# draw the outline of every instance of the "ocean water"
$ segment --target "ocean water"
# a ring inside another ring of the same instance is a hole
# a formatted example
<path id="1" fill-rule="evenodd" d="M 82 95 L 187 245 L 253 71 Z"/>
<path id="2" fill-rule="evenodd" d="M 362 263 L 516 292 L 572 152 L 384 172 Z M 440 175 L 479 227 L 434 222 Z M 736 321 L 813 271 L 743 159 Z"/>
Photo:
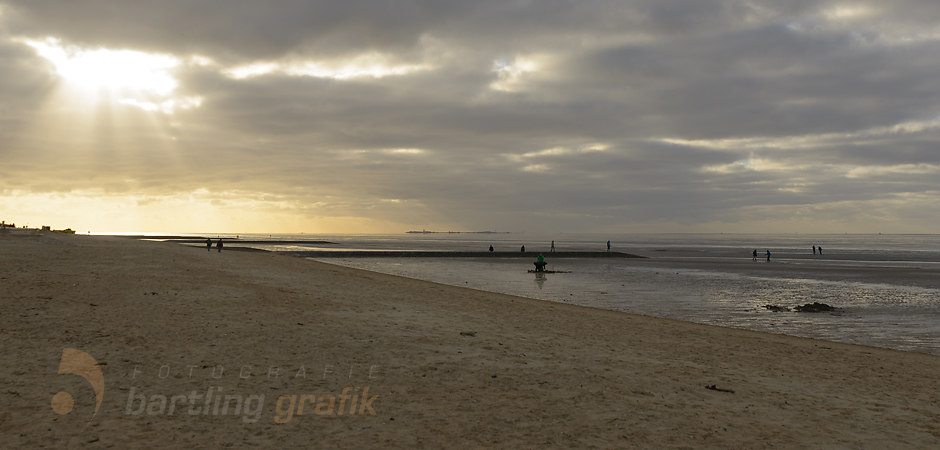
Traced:
<path id="1" fill-rule="evenodd" d="M 253 245 L 268 250 L 401 250 L 484 251 L 492 244 L 498 251 L 517 251 L 525 243 L 528 253 L 517 258 L 319 258 L 324 262 L 446 284 L 552 301 L 707 324 L 940 355 L 940 235 L 752 235 L 696 234 L 591 236 L 586 235 L 476 234 L 406 234 L 381 236 L 240 236 L 244 238 L 297 239 L 323 239 L 335 244 Z M 612 249 L 648 257 L 644 259 L 599 258 L 553 259 L 548 249 L 553 238 L 559 251 L 605 251 L 607 239 L 612 240 Z M 569 273 L 535 274 L 527 272 L 539 251 L 549 260 L 549 269 Z M 837 311 L 818 313 L 792 312 L 793 307 L 814 302 L 832 305 Z M 771 312 L 765 305 L 781 306 L 792 311 Z M 812 245 L 823 246 L 823 254 L 812 254 Z M 756 263 L 750 259 L 755 248 L 760 256 Z M 766 262 L 765 251 L 772 252 L 771 262 Z"/>

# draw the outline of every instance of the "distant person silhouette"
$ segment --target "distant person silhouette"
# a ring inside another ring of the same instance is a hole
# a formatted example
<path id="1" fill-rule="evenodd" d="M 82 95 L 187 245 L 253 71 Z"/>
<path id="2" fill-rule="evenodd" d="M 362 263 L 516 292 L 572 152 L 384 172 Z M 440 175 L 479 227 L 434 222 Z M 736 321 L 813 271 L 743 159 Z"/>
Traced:
<path id="1" fill-rule="evenodd" d="M 206 243 L 207 247 L 207 251 L 211 251 L 212 244 L 212 240 L 209 238 L 207 238 Z"/>
<path id="2" fill-rule="evenodd" d="M 551 244 L 550 252 L 554 253 L 555 251 L 555 241 L 553 240 L 552 239 Z"/>
<path id="3" fill-rule="evenodd" d="M 220 254 L 221 250 L 222 252 L 223 244 L 221 237 L 218 241 L 217 246 L 217 250 Z"/>
<path id="4" fill-rule="evenodd" d="M 758 258 L 758 251 L 755 249 L 754 248 L 752 255 L 752 261 L 754 261 L 756 262 Z"/>
<path id="5" fill-rule="evenodd" d="M 611 242 L 609 239 L 606 244 L 607 244 L 607 252 L 610 252 L 611 246 Z"/>
<path id="6" fill-rule="evenodd" d="M 818 251 L 821 256 L 823 254 L 823 250 L 821 246 L 817 246 Z"/>
<path id="7" fill-rule="evenodd" d="M 526 249 L 525 251 L 525 247 L 524 243 L 521 247 L 521 252 L 524 253 L 525 253 Z"/>
<path id="8" fill-rule="evenodd" d="M 768 251 L 767 249 L 766 254 L 767 262 L 770 262 L 771 258 L 771 253 L 768 248 Z"/>
<path id="9" fill-rule="evenodd" d="M 812 251 L 815 256 L 817 253 L 817 247 L 814 245 L 813 244 Z"/>
<path id="10" fill-rule="evenodd" d="M 494 248 L 491 244 L 489 247 L 489 252 L 494 252 Z"/>

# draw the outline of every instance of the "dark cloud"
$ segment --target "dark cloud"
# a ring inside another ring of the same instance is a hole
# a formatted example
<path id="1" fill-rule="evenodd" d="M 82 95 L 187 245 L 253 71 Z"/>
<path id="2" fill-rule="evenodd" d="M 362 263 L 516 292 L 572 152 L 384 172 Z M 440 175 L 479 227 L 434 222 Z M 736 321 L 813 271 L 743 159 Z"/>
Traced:
<path id="1" fill-rule="evenodd" d="M 422 21 L 434 15 L 434 11 L 404 2 L 379 3 L 360 1 L 340 2 L 293 0 L 276 0 L 268 1 L 168 0 L 163 2 L 94 0 L 86 2 L 30 1 L 25 2 L 13 1 L 11 14 L 24 21 L 13 25 L 14 30 L 24 33 L 53 34 L 69 41 L 84 45 L 127 45 L 135 48 L 178 53 L 207 53 L 217 57 L 248 58 L 269 58 L 279 56 L 305 45 L 326 53 L 340 53 L 351 48 L 374 48 L 391 49 L 412 44 L 419 35 Z"/>
<path id="2" fill-rule="evenodd" d="M 0 42 L 0 66 L 3 70 L 0 80 L 0 96 L 3 100 L 0 104 L 0 133 L 4 133 L 7 143 L 13 136 L 9 134 L 19 129 L 24 120 L 33 114 L 46 97 L 56 86 L 57 80 L 49 71 L 48 64 L 37 63 L 34 53 L 21 45 L 15 45 L 8 42 Z M 5 38 L 0 32 L 0 39 Z"/>

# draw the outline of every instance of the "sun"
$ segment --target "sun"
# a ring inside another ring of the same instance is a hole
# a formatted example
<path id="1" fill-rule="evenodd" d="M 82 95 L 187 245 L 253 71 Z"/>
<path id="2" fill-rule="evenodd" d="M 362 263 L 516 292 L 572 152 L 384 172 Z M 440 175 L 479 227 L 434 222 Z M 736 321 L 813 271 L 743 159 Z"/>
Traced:
<path id="1" fill-rule="evenodd" d="M 199 108 L 204 100 L 199 96 L 180 96 L 175 93 L 179 85 L 175 77 L 176 73 L 183 65 L 183 61 L 173 56 L 125 49 L 87 48 L 65 44 L 59 39 L 51 37 L 42 40 L 20 39 L 22 43 L 33 48 L 39 56 L 48 61 L 61 80 L 63 99 L 70 103 L 87 107 L 99 106 L 104 102 L 135 107 L 146 111 L 172 115 L 178 111 Z M 189 64 L 206 65 L 205 58 L 193 57 Z"/>
<path id="2" fill-rule="evenodd" d="M 35 49 L 39 55 L 51 62 L 57 73 L 65 81 L 74 87 L 90 91 L 135 92 L 161 96 L 167 96 L 175 90 L 178 84 L 171 71 L 180 65 L 180 61 L 174 57 L 131 50 L 115 50 L 103 48 L 87 49 L 62 44 L 60 40 L 53 38 L 42 40 L 27 40 L 23 42 Z"/>

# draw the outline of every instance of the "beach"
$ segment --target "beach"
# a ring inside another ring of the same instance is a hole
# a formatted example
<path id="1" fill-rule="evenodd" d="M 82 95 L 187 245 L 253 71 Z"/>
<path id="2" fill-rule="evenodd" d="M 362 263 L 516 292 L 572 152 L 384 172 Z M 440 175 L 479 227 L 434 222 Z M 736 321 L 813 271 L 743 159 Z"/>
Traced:
<path id="1" fill-rule="evenodd" d="M 14 232 L 0 233 L 0 333 L 3 337 L 0 400 L 0 447 L 221 447 L 228 446 L 533 448 L 540 447 L 728 447 L 936 448 L 940 443 L 940 356 L 711 326 L 479 291 L 338 266 L 266 252 L 221 250 L 120 238 Z M 64 415 L 55 412 L 51 401 L 65 391 L 75 400 Z M 96 372 L 66 348 L 92 357 L 104 380 L 95 387 Z"/>

